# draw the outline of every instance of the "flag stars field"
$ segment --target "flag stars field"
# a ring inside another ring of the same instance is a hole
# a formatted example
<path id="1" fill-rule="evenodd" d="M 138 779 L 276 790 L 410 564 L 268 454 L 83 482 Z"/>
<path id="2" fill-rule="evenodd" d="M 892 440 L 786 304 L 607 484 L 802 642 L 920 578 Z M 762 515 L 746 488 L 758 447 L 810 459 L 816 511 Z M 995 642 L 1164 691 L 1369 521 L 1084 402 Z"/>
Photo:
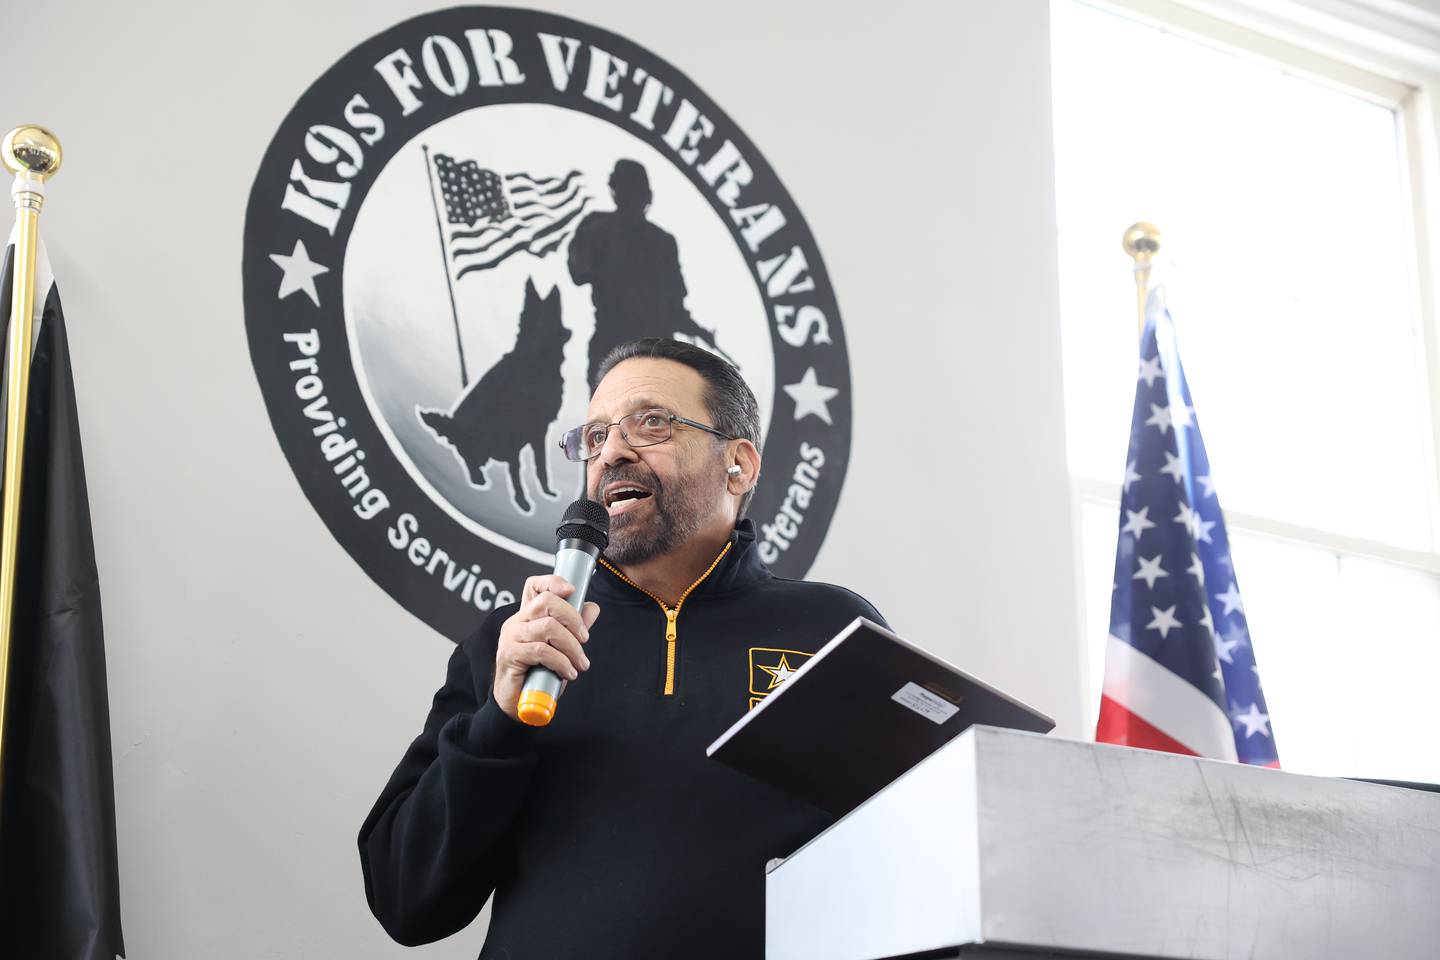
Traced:
<path id="1" fill-rule="evenodd" d="M 1196 524 L 1199 518 L 1198 514 L 1191 509 L 1189 505 L 1182 501 L 1178 503 L 1178 514 L 1173 518 L 1173 522 L 1180 524 L 1189 532 L 1192 537 L 1195 536 L 1196 528 Z"/>
<path id="2" fill-rule="evenodd" d="M 1155 379 L 1164 377 L 1159 356 L 1148 358 L 1142 358 L 1139 362 L 1139 373 L 1138 378 L 1144 380 L 1147 387 L 1152 386 Z"/>
<path id="3" fill-rule="evenodd" d="M 1235 575 L 1223 516 L 1178 350 L 1174 323 L 1159 294 L 1150 297 L 1141 345 L 1120 506 L 1103 692 L 1096 740 L 1270 766 L 1279 762 Z M 1188 686 L 1195 695 L 1182 694 L 1176 683 Z"/>
<path id="4" fill-rule="evenodd" d="M 1212 612 L 1208 605 L 1204 605 L 1203 613 L 1199 620 L 1199 624 L 1204 627 L 1214 640 L 1216 634 Z"/>
<path id="5" fill-rule="evenodd" d="M 1198 542 L 1211 543 L 1211 530 L 1217 525 L 1218 521 L 1206 521 L 1202 519 L 1200 514 L 1182 501 L 1178 504 L 1179 512 L 1173 520 L 1173 522 L 1182 524 L 1193 538 Z"/>
<path id="6" fill-rule="evenodd" d="M 1268 726 L 1269 722 L 1269 716 L 1258 709 L 1258 704 L 1252 703 L 1247 711 L 1242 712 L 1237 710 L 1232 716 L 1235 724 L 1245 726 L 1245 735 L 1247 739 L 1258 733 L 1266 737 L 1271 736 Z"/>
<path id="7" fill-rule="evenodd" d="M 1135 469 L 1135 461 L 1132 460 L 1127 463 L 1125 475 L 1122 485 L 1123 492 L 1128 492 L 1131 484 L 1142 479 L 1140 474 Z"/>
<path id="8" fill-rule="evenodd" d="M 1196 577 L 1199 586 L 1203 588 L 1205 584 L 1205 577 L 1203 564 L 1198 554 L 1191 552 L 1192 564 L 1187 568 L 1186 572 Z"/>
<path id="9" fill-rule="evenodd" d="M 1220 594 L 1215 594 L 1215 599 L 1224 605 L 1224 614 L 1228 615 L 1237 611 L 1243 615 L 1244 611 L 1243 604 L 1236 584 L 1233 580 L 1227 590 Z"/>
<path id="10" fill-rule="evenodd" d="M 1169 407 L 1151 403 L 1152 415 L 1144 424 L 1155 426 L 1164 434 L 1168 432 L 1172 425 L 1172 416 Z"/>
<path id="11" fill-rule="evenodd" d="M 1214 641 L 1216 654 L 1220 661 L 1229 664 L 1234 664 L 1233 651 L 1240 645 L 1239 642 L 1231 639 L 1225 635 L 1217 635 Z"/>
<path id="12" fill-rule="evenodd" d="M 1153 528 L 1157 525 L 1148 519 L 1148 507 L 1144 507 L 1139 511 L 1126 510 L 1127 520 L 1122 529 L 1122 533 L 1133 533 L 1137 542 L 1145 530 Z"/>
<path id="13" fill-rule="evenodd" d="M 1161 565 L 1163 555 L 1158 554 L 1148 560 L 1142 557 L 1138 558 L 1139 568 L 1131 579 L 1144 579 L 1148 588 L 1153 589 L 1156 579 L 1169 576 Z"/>
<path id="14" fill-rule="evenodd" d="M 1117 556 L 1126 561 L 1136 553 L 1138 541 L 1138 537 L 1134 538 L 1126 538 L 1122 536 L 1117 545 Z"/>
<path id="15" fill-rule="evenodd" d="M 1167 638 L 1169 630 L 1179 628 L 1184 625 L 1174 616 L 1178 605 L 1172 605 L 1167 609 L 1162 611 L 1157 607 L 1151 607 L 1153 618 L 1146 628 L 1157 630 L 1163 639 Z"/>

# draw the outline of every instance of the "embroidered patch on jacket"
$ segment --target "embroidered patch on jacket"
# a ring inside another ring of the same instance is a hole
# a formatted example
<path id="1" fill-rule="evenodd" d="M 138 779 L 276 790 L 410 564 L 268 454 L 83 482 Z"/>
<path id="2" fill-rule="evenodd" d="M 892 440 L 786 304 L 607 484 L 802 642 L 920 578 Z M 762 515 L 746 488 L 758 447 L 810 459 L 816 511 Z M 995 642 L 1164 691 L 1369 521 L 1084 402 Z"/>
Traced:
<path id="1" fill-rule="evenodd" d="M 754 708 L 757 704 L 797 672 L 813 654 L 807 652 L 778 648 L 749 648 L 749 675 L 750 709 Z"/>

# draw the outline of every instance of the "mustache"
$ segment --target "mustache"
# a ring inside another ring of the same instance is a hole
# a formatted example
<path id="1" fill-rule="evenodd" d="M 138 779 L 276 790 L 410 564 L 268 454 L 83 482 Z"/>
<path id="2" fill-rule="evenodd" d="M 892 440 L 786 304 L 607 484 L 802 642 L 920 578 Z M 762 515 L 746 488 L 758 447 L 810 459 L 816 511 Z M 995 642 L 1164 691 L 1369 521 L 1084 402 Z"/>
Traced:
<path id="1" fill-rule="evenodd" d="M 605 468 L 594 486 L 587 490 L 587 496 L 593 500 L 597 500 L 601 491 L 611 483 L 622 482 L 634 483 L 650 490 L 657 499 L 663 491 L 663 485 L 652 471 L 640 464 L 631 463 Z"/>

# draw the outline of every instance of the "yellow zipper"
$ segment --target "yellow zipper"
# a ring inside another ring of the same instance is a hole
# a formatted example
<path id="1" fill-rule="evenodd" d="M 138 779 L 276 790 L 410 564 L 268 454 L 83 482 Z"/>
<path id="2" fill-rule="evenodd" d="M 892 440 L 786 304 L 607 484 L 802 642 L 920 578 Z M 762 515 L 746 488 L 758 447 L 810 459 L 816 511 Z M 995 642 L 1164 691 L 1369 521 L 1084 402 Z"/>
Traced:
<path id="1" fill-rule="evenodd" d="M 603 557 L 599 558 L 599 562 L 607 569 L 623 581 L 648 596 L 660 606 L 666 618 L 666 668 L 663 692 L 665 696 L 673 696 L 677 647 L 677 622 L 681 607 L 686 599 L 715 569 L 732 546 L 732 542 L 728 542 L 706 570 L 682 594 L 672 609 L 658 596 L 638 585 Z"/>

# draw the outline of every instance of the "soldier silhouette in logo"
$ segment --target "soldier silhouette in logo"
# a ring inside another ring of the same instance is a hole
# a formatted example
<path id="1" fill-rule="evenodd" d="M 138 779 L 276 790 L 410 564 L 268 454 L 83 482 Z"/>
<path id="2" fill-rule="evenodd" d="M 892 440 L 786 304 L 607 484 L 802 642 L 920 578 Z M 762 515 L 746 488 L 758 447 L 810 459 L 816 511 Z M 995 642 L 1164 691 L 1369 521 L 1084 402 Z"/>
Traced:
<path id="1" fill-rule="evenodd" d="M 420 419 L 440 441 L 452 447 L 466 465 L 471 483 L 482 490 L 490 486 L 485 470 L 491 460 L 507 462 L 515 507 L 526 515 L 534 510 L 522 483 L 520 457 L 524 446 L 531 446 L 538 487 L 552 500 L 559 496 L 551 487 L 548 473 L 546 433 L 559 414 L 563 391 L 562 369 L 563 349 L 571 334 L 562 324 L 559 288 L 541 299 L 532 281 L 527 280 L 516 345 L 477 380 L 470 384 L 450 412 L 416 408 Z"/>
<path id="2" fill-rule="evenodd" d="M 714 333 L 697 325 L 685 305 L 687 294 L 675 237 L 646 218 L 653 196 L 645 167 L 635 160 L 619 159 L 608 181 L 616 209 L 612 212 L 592 212 L 581 221 L 569 243 L 569 270 L 576 285 L 590 285 L 595 316 L 595 330 L 589 346 L 589 386 L 596 387 L 598 366 L 614 347 L 641 337 L 683 338 L 724 356 L 714 341 Z"/>

